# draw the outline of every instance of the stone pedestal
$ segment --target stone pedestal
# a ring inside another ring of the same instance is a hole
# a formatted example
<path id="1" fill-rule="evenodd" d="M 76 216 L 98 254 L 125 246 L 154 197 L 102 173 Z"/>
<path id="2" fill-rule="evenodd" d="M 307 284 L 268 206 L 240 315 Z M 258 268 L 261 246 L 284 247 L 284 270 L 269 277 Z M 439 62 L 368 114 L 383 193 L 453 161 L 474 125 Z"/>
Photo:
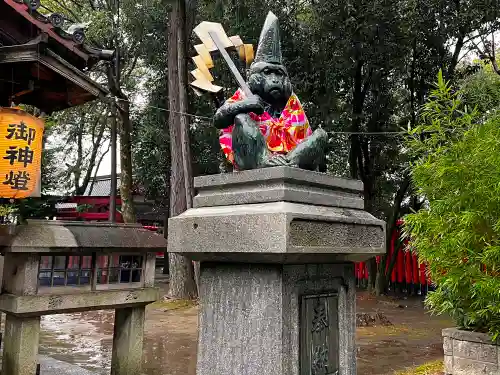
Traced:
<path id="1" fill-rule="evenodd" d="M 362 184 L 357 181 L 336 178 L 318 173 L 285 167 L 267 169 L 195 178 L 196 195 L 193 208 L 169 221 L 169 251 L 179 253 L 201 262 L 200 324 L 197 375 L 356 375 L 354 261 L 360 261 L 385 252 L 385 223 L 363 211 Z"/>

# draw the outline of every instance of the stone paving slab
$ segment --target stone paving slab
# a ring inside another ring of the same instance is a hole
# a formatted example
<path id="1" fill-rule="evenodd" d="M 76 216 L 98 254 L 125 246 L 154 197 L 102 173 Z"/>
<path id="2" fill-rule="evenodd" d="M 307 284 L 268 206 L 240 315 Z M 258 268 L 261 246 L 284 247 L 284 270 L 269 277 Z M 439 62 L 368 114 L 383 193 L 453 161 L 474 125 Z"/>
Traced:
<path id="1" fill-rule="evenodd" d="M 42 355 L 39 355 L 39 361 L 41 369 L 40 374 L 41 375 L 97 375 L 93 372 L 89 371 L 77 366 Z"/>

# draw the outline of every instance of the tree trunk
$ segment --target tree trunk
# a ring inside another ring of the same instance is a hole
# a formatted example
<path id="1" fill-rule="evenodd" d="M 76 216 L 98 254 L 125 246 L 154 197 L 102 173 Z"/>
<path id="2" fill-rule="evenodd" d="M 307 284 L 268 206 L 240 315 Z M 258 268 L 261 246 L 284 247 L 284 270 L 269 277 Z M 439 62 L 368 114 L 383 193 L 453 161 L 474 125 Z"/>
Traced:
<path id="1" fill-rule="evenodd" d="M 117 127 L 120 144 L 120 198 L 122 202 L 121 207 L 122 218 L 125 223 L 136 223 L 136 217 L 132 192 L 133 186 L 132 163 L 132 145 L 131 140 L 132 124 L 130 118 L 130 104 L 127 97 L 122 90 L 120 78 L 121 74 L 120 55 L 120 41 L 117 33 L 118 25 L 114 25 L 114 38 L 115 55 L 114 64 L 109 66 L 107 72 L 108 84 L 110 91 L 116 98 L 116 106 L 118 115 L 119 123 Z M 119 2 L 116 2 L 113 8 L 118 16 L 117 19 L 119 23 Z"/>
<path id="2" fill-rule="evenodd" d="M 359 135 L 352 134 L 350 138 L 351 144 L 349 157 L 349 161 L 351 178 L 356 179 L 360 179 L 364 185 L 363 197 L 364 195 L 364 209 L 368 212 L 372 213 L 373 209 L 373 184 L 372 161 L 368 147 L 368 142 Z M 362 118 L 366 96 L 371 80 L 371 73 L 367 73 L 363 74 L 364 63 L 362 59 L 358 59 L 354 78 L 352 106 L 352 119 L 350 132 L 361 132 Z M 376 257 L 368 259 L 368 289 L 371 293 L 375 289 L 377 270 Z"/>
<path id="3" fill-rule="evenodd" d="M 179 95 L 179 112 L 184 113 L 188 113 L 188 96 L 187 92 L 188 76 L 188 72 L 187 67 L 188 63 L 187 56 L 187 37 L 188 33 L 186 21 L 186 5 L 185 0 L 179 0 L 179 18 L 178 22 L 179 26 L 178 30 L 177 51 L 179 85 L 178 89 Z M 189 118 L 183 115 L 179 115 L 180 121 L 180 129 L 183 173 L 184 181 L 184 187 L 186 198 L 186 209 L 192 208 L 192 169 L 189 134 Z"/>
<path id="4" fill-rule="evenodd" d="M 169 297 L 175 299 L 197 299 L 197 293 L 196 284 L 194 278 L 194 271 L 192 262 L 184 256 L 177 254 L 169 253 L 169 281 L 170 279 L 169 288 Z"/>
<path id="5" fill-rule="evenodd" d="M 455 49 L 450 63 L 447 69 L 445 70 L 446 74 L 445 76 L 447 80 L 452 80 L 454 76 L 457 65 L 458 65 L 460 54 L 465 44 L 464 42 L 466 34 L 461 28 L 459 35 L 455 44 Z"/>
<path id="6" fill-rule="evenodd" d="M 168 41 L 169 48 L 168 55 L 168 82 L 169 104 L 169 126 L 171 161 L 170 186 L 170 217 L 176 216 L 185 211 L 187 207 L 187 201 L 184 171 L 184 163 L 182 159 L 183 142 L 184 138 L 183 133 L 186 129 L 181 127 L 183 123 L 178 113 L 181 109 L 181 99 L 186 100 L 180 92 L 181 79 L 179 68 L 186 61 L 180 62 L 179 58 L 186 55 L 181 51 L 180 56 L 178 51 L 179 39 L 186 41 L 185 28 L 185 7 L 181 2 L 185 0 L 177 0 L 172 5 L 169 28 Z M 194 279 L 194 271 L 192 261 L 178 254 L 169 253 L 169 262 L 170 284 L 169 296 L 173 298 L 180 298 L 185 299 L 196 298 L 197 294 L 196 285 Z M 165 235 L 169 234 L 166 229 Z"/>
<path id="7" fill-rule="evenodd" d="M 132 156 L 131 143 L 131 134 L 132 128 L 130 119 L 129 102 L 127 101 L 119 101 L 117 105 L 120 119 L 119 129 L 120 143 L 120 186 L 121 210 L 123 219 L 125 223 L 136 223 L 136 217 L 133 200 Z"/>
<path id="8" fill-rule="evenodd" d="M 114 64 L 109 66 L 107 71 L 108 79 L 108 84 L 110 91 L 117 99 L 116 104 L 119 122 L 118 127 L 118 133 L 120 141 L 120 198 L 122 202 L 121 209 L 123 219 L 125 223 L 136 223 L 136 217 L 132 191 L 133 187 L 132 164 L 132 145 L 131 140 L 132 124 L 130 118 L 130 104 L 127 97 L 121 89 L 121 71 L 122 67 L 120 63 L 120 44 L 121 42 L 119 33 L 120 11 L 120 1 L 119 0 L 110 4 L 113 12 L 116 16 L 116 22 L 113 18 L 113 41 L 115 52 Z"/>
<path id="9" fill-rule="evenodd" d="M 411 183 L 411 179 L 410 175 L 406 175 L 395 197 L 391 214 L 387 221 L 386 232 L 386 254 L 382 256 L 378 268 L 375 284 L 375 294 L 378 295 L 384 294 L 387 288 L 387 283 L 395 263 L 397 255 L 396 250 L 394 253 L 392 259 L 388 259 L 389 250 L 391 245 L 391 241 L 393 230 L 395 229 L 401 210 L 401 205 Z M 389 260 L 391 267 L 386 271 L 386 265 Z"/>
<path id="10" fill-rule="evenodd" d="M 179 79 L 179 108 L 181 113 L 189 113 L 189 105 L 187 89 L 188 85 L 188 46 L 189 36 L 192 32 L 194 19 L 195 19 L 197 2 L 196 0 L 180 0 L 180 23 L 185 26 L 179 30 L 178 41 L 178 57 Z M 187 209 L 192 208 L 193 194 L 193 179 L 192 162 L 190 142 L 190 126 L 189 117 L 180 115 L 183 168 L 186 197 L 186 205 Z M 193 262 L 194 272 L 194 277 L 197 291 L 199 294 L 200 262 Z"/>
<path id="11" fill-rule="evenodd" d="M 81 114 L 79 125 L 78 134 L 76 135 L 77 139 L 77 159 L 75 164 L 73 174 L 74 172 L 74 194 L 78 196 L 83 194 L 79 189 L 83 163 L 83 132 L 84 128 L 85 120 L 84 114 Z"/>
<path id="12" fill-rule="evenodd" d="M 385 294 L 387 290 L 387 286 L 388 282 L 387 281 L 387 277 L 385 271 L 378 269 L 376 276 L 375 285 L 375 295 L 379 296 Z"/>
<path id="13" fill-rule="evenodd" d="M 376 257 L 373 257 L 368 260 L 368 277 L 369 275 L 368 282 L 368 291 L 371 292 L 376 288 L 376 284 L 377 266 Z"/>

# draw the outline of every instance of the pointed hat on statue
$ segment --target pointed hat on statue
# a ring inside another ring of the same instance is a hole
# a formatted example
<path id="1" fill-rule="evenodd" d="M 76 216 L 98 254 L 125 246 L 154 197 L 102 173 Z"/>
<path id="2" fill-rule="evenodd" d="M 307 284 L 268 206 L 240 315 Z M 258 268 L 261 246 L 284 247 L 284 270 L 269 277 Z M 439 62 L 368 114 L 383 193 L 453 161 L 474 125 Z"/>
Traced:
<path id="1" fill-rule="evenodd" d="M 265 23 L 261 32 L 257 49 L 254 61 L 254 63 L 260 62 L 264 62 L 278 64 L 282 64 L 282 58 L 279 29 L 279 19 L 271 12 L 269 12 L 266 19 Z"/>

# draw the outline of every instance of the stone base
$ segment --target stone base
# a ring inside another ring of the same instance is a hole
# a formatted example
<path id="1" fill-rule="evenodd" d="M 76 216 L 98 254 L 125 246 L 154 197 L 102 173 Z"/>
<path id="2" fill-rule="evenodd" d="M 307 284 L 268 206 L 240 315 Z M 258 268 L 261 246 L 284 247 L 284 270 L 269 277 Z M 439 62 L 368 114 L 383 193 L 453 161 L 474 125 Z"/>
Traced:
<path id="1" fill-rule="evenodd" d="M 356 374 L 355 323 L 355 296 L 354 269 L 352 264 L 319 264 L 297 265 L 262 264 L 201 263 L 200 326 L 197 369 L 197 375 L 310 375 Z"/>
<path id="2" fill-rule="evenodd" d="M 168 252 L 179 253 L 201 263 L 200 294 L 200 324 L 197 375 L 356 375 L 354 266 L 351 262 L 363 260 L 385 252 L 385 224 L 363 210 L 362 185 L 359 181 L 346 180 L 320 173 L 285 167 L 270 168 L 195 178 L 194 185 L 197 191 L 192 208 L 168 221 Z"/>
<path id="3" fill-rule="evenodd" d="M 168 248 L 170 252 L 178 252 L 196 261 L 305 264 L 362 261 L 385 252 L 385 223 L 363 210 L 362 185 L 359 181 L 343 179 L 315 172 L 285 167 L 277 167 L 226 174 L 197 177 L 194 183 L 197 190 L 193 208 L 169 220 Z"/>
<path id="4" fill-rule="evenodd" d="M 500 374 L 500 343 L 494 343 L 488 334 L 479 333 L 453 329 L 443 329 L 443 344 L 445 359 L 445 375 L 496 375 Z"/>
<path id="5" fill-rule="evenodd" d="M 363 202 L 361 195 L 364 186 L 358 181 L 342 179 L 320 173 L 286 167 L 277 167 L 240 172 L 198 177 L 194 181 L 197 193 L 194 199 L 194 207 L 168 221 L 168 252 L 179 253 L 195 261 L 242 263 L 254 263 L 305 264 L 357 262 L 385 253 L 385 223 L 362 210 Z"/>
<path id="6" fill-rule="evenodd" d="M 254 263 L 286 263 L 290 264 L 311 263 L 327 263 L 353 261 L 362 261 L 384 253 L 385 239 L 385 224 L 364 211 L 284 202 L 276 202 L 261 204 L 250 204 L 231 206 L 209 207 L 191 209 L 176 217 L 169 219 L 169 251 L 178 252 L 191 259 L 197 261 L 243 262 Z"/>

